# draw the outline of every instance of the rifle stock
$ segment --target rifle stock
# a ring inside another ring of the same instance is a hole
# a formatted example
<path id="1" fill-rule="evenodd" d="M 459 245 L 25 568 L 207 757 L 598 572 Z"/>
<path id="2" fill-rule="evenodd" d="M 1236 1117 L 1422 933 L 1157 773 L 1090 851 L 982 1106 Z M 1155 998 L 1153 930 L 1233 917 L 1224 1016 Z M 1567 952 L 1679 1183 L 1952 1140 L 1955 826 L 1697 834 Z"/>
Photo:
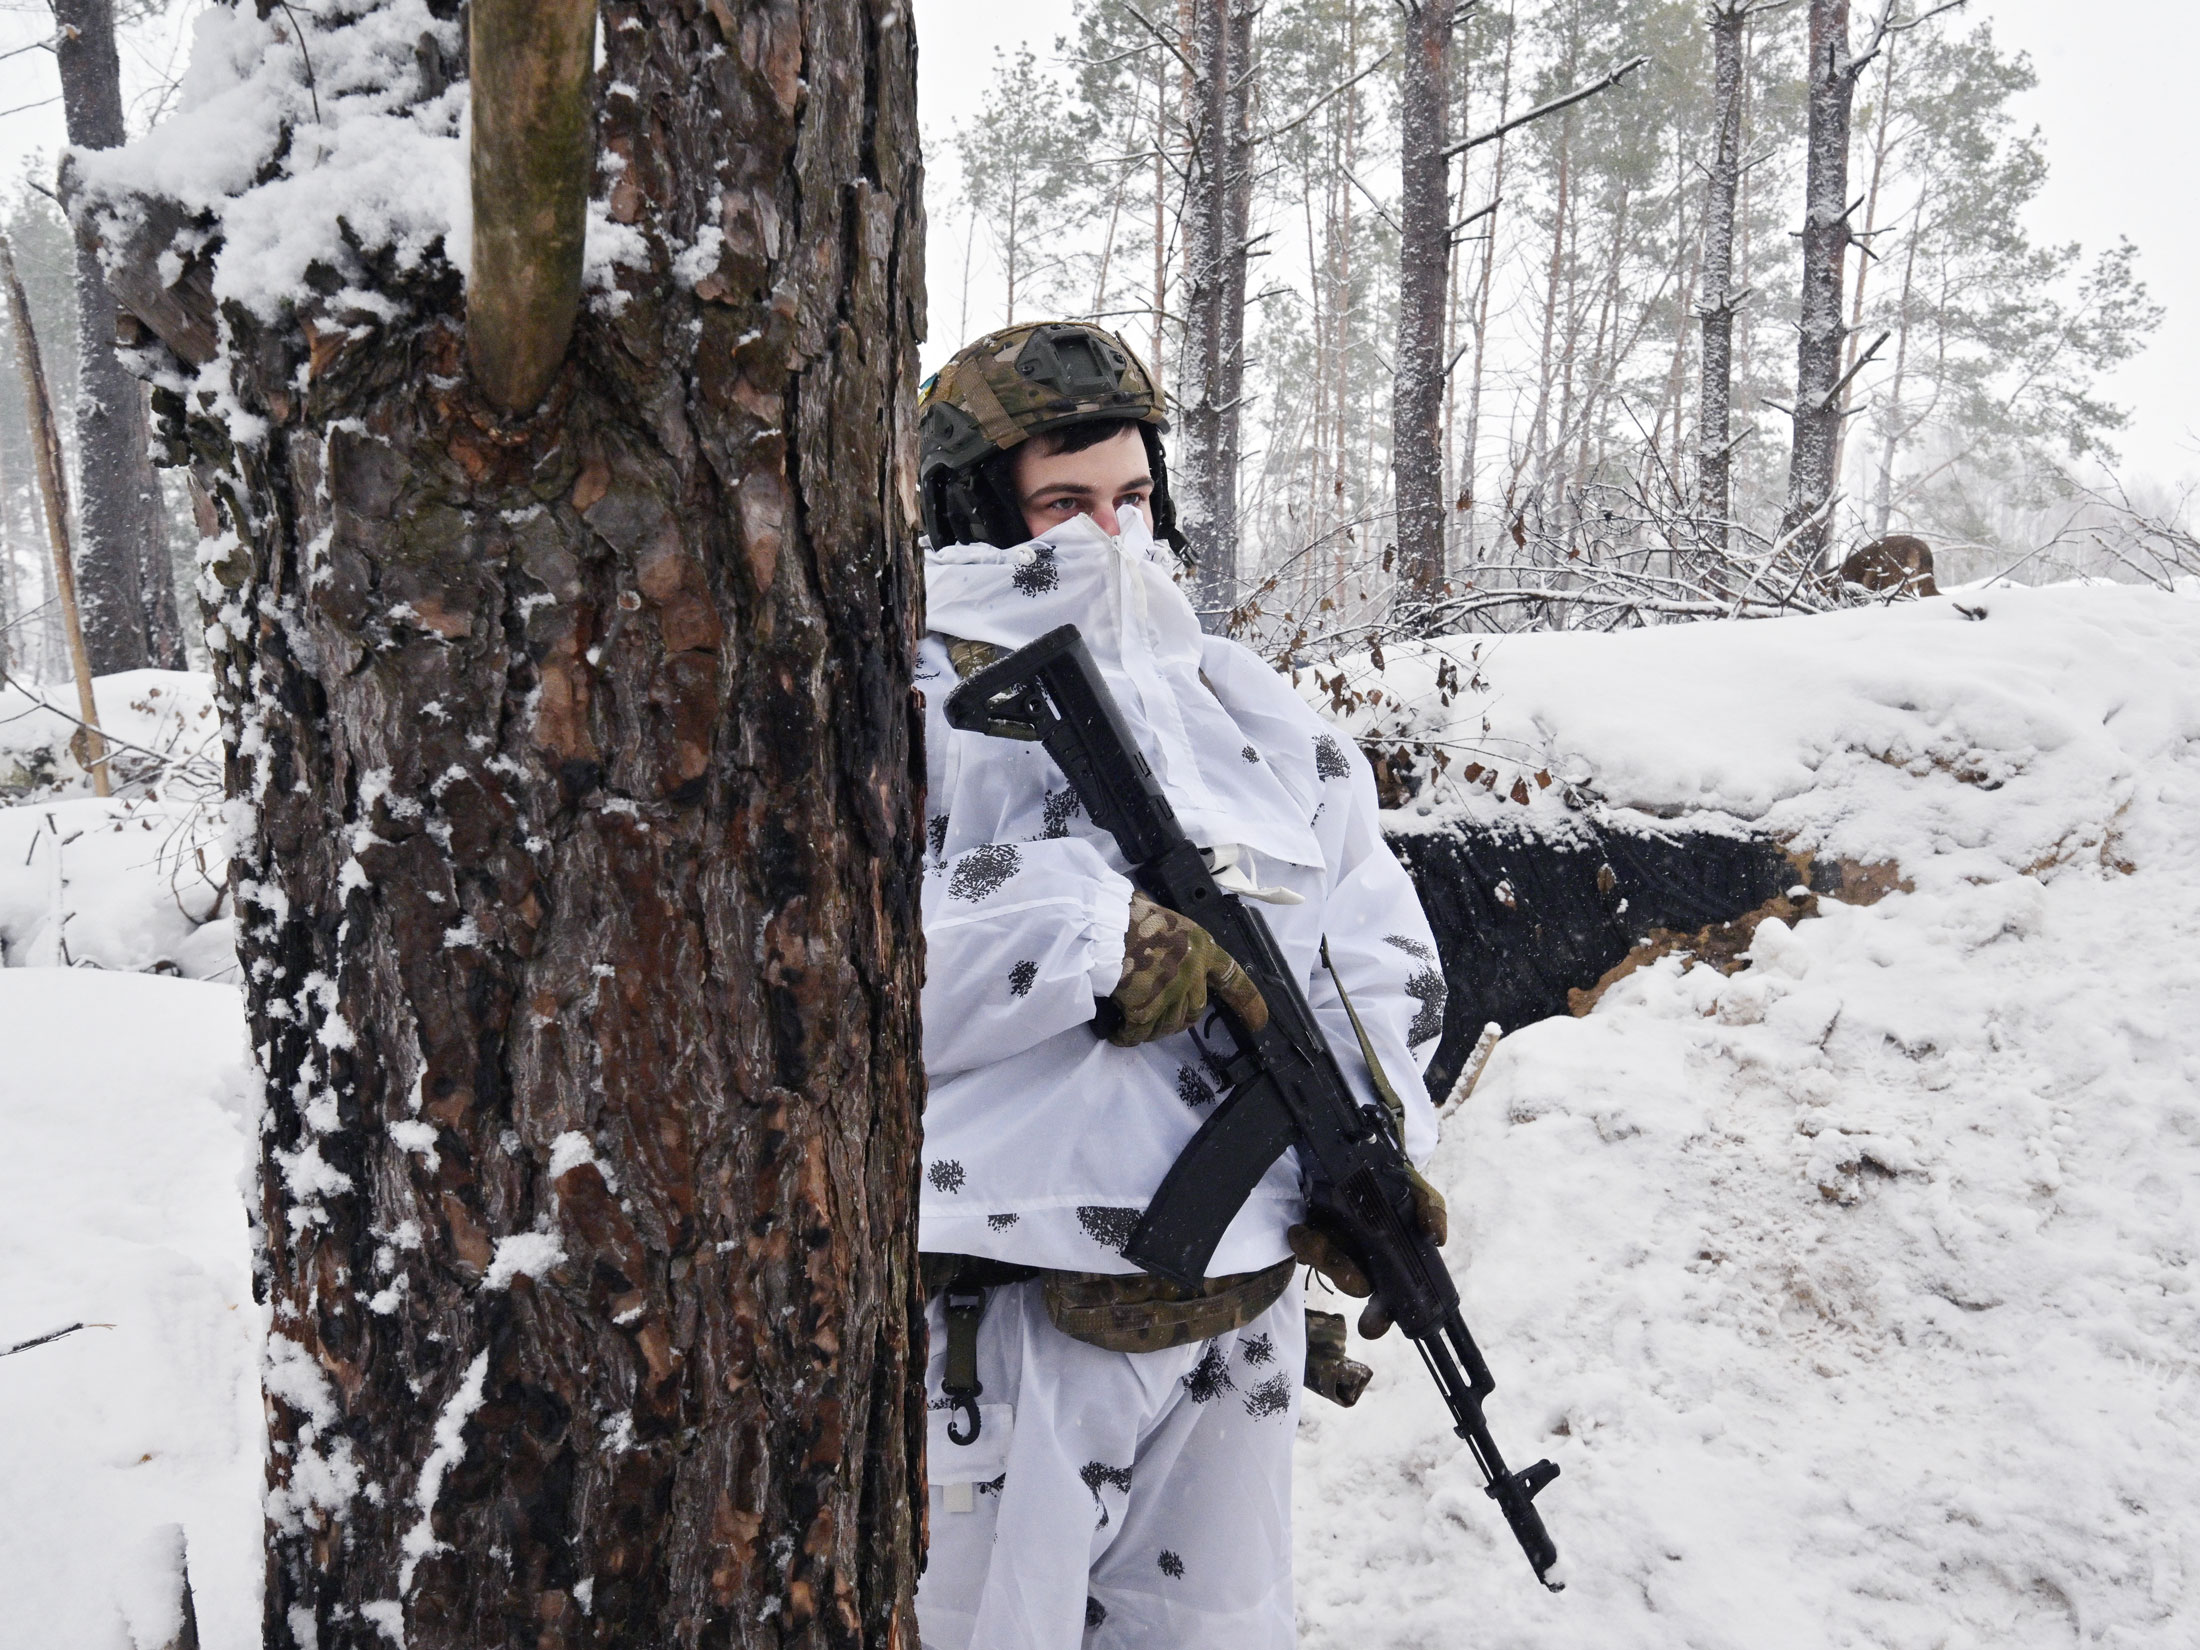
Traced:
<path id="1" fill-rule="evenodd" d="M 1146 896 L 1200 923 L 1253 978 L 1270 1010 L 1267 1024 L 1254 1031 L 1224 1008 L 1216 1009 L 1234 1047 L 1226 1057 L 1206 1049 L 1228 1092 L 1173 1164 L 1122 1252 L 1134 1265 L 1175 1282 L 1197 1285 L 1223 1234 L 1267 1169 L 1286 1149 L 1296 1149 L 1309 1218 L 1339 1237 L 1373 1284 L 1375 1297 L 1417 1348 L 1539 1581 L 1555 1592 L 1556 1550 L 1532 1501 L 1559 1472 L 1547 1459 L 1517 1472 L 1507 1469 L 1481 1411 L 1495 1383 L 1460 1314 L 1458 1292 L 1434 1245 L 1420 1229 L 1402 1144 L 1386 1111 L 1357 1100 L 1262 915 L 1218 885 L 1198 847 L 1190 842 L 1074 625 L 1064 625 L 971 676 L 950 695 L 945 716 L 958 729 L 1040 742 L 1065 774 L 1090 818 L 1112 836 Z"/>

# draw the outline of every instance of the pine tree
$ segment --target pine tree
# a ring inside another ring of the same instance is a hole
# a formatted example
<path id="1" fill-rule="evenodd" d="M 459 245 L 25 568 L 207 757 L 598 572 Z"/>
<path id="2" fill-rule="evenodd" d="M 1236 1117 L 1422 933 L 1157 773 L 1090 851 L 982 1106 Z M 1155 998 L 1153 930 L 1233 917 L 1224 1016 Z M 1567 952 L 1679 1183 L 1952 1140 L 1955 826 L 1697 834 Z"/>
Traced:
<path id="1" fill-rule="evenodd" d="M 1893 44 L 1866 111 L 1876 196 L 1869 307 L 1855 312 L 1859 332 L 1893 331 L 1881 371 L 1852 388 L 1851 403 L 1865 416 L 1850 463 L 1873 537 L 1901 526 L 1942 539 L 1991 540 L 1997 511 L 2056 489 L 2058 460 L 2113 457 L 2112 438 L 2127 416 L 2094 390 L 2099 376 L 2136 352 L 2160 315 L 2136 274 L 2136 253 L 2127 241 L 2086 261 L 2076 244 L 2037 246 L 2024 229 L 2025 209 L 2047 180 L 2042 135 L 2017 128 L 2009 105 L 2037 82 L 2029 61 L 2003 52 L 1984 23 L 1961 36 L 1920 36 Z M 1920 462 L 1905 474 L 1901 460 L 1912 452 Z"/>
<path id="2" fill-rule="evenodd" d="M 1071 106 L 1063 86 L 1041 70 L 1033 53 L 1026 47 L 998 63 L 980 113 L 956 137 L 963 192 L 985 226 L 1006 278 L 1005 305 L 999 324 L 1053 318 L 1072 307 L 1087 263 L 1082 237 L 1096 214 L 1088 169 L 1096 123 Z"/>
<path id="3" fill-rule="evenodd" d="M 183 658 L 167 539 L 167 513 L 149 457 L 143 393 L 116 356 L 116 308 L 92 244 L 81 239 L 76 253 L 79 394 L 75 402 L 79 513 L 76 573 L 82 590 L 86 641 L 95 671 L 103 673 L 157 665 L 180 668 Z M 71 145 L 96 151 L 120 146 L 126 137 L 112 0 L 54 0 L 55 47 Z"/>

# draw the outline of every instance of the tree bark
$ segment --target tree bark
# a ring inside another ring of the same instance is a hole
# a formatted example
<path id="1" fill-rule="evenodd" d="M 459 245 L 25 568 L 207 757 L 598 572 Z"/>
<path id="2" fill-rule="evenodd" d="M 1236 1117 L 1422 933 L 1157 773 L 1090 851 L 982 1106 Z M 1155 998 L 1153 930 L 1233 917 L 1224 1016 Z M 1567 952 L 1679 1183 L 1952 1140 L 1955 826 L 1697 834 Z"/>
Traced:
<path id="1" fill-rule="evenodd" d="M 1793 534 L 1793 553 L 1815 567 L 1829 548 L 1841 421 L 1842 344 L 1847 334 L 1843 300 L 1846 257 L 1851 241 L 1847 187 L 1851 119 L 1856 82 L 1869 54 L 1851 57 L 1848 0 L 1809 0 L 1806 210 L 1801 240 L 1802 278 L 1792 450 L 1782 534 Z"/>
<path id="2" fill-rule="evenodd" d="M 1260 0 L 1196 0 L 1188 51 L 1195 73 L 1183 277 L 1184 340 L 1177 392 L 1183 435 L 1178 451 L 1179 503 L 1185 532 L 1199 561 L 1196 604 L 1209 628 L 1221 628 L 1239 592 L 1237 488 L 1245 366 L 1244 335 L 1252 170 L 1252 113 L 1256 74 L 1252 47 Z"/>
<path id="3" fill-rule="evenodd" d="M 1736 289 L 1734 262 L 1737 202 L 1741 178 L 1744 31 L 1753 7 L 1747 0 L 1720 0 L 1709 9 L 1714 69 L 1715 148 L 1707 175 L 1703 237 L 1703 291 L 1698 313 L 1702 326 L 1697 452 L 1697 538 L 1705 547 L 1723 554 L 1728 547 L 1731 498 L 1733 345 L 1734 317 L 1745 295 Z"/>
<path id="4" fill-rule="evenodd" d="M 68 525 L 70 515 L 65 464 L 33 319 L 7 236 L 0 234 L 0 283 L 4 283 L 13 318 L 17 364 L 24 395 L 36 478 L 50 547 L 55 593 L 78 697 L 82 762 L 91 777 L 96 796 L 112 794 L 106 747 L 101 735 L 93 679 L 95 672 L 87 645 L 73 568 Z"/>
<path id="5" fill-rule="evenodd" d="M 116 357 L 116 305 L 89 237 L 79 230 L 76 251 L 79 366 L 76 424 L 79 471 L 78 572 L 86 644 L 96 674 L 146 667 L 147 663 L 181 664 L 175 656 L 155 661 L 150 653 L 151 605 L 166 597 L 166 613 L 158 619 L 171 641 L 175 636 L 173 581 L 167 571 L 166 516 L 147 450 L 148 434 L 141 389 Z M 126 138 L 111 0 L 53 0 L 58 64 L 69 143 L 81 149 L 109 149 Z"/>
<path id="6" fill-rule="evenodd" d="M 248 1015 L 264 1085 L 259 1268 L 271 1301 L 265 1642 L 274 1646 L 877 1646 L 912 1650 L 923 1493 L 922 1301 L 915 1263 L 921 771 L 909 686 L 920 625 L 913 517 L 913 404 L 924 239 L 909 9 L 895 0 L 606 0 L 599 123 L 613 217 L 637 230 L 648 266 L 619 268 L 620 302 L 584 308 L 560 371 L 532 417 L 508 420 L 469 377 L 458 277 L 441 259 L 374 264 L 375 309 L 299 293 L 293 322 L 225 312 L 223 367 L 252 428 L 191 401 L 194 469 L 236 546 L 212 571 L 231 793 L 255 805 L 234 862 Z M 162 337 L 182 353 L 211 317 L 171 317 Z M 716 265 L 673 267 L 716 230 Z M 457 32 L 422 46 L 459 71 Z"/>
<path id="7" fill-rule="evenodd" d="M 1437 596 L 1446 576 L 1441 421 L 1446 377 L 1444 315 L 1452 233 L 1449 178 L 1452 0 L 1408 0 L 1403 25 L 1399 126 L 1401 150 L 1400 265 L 1393 395 L 1393 466 L 1399 581 L 1408 606 L 1425 605 Z"/>

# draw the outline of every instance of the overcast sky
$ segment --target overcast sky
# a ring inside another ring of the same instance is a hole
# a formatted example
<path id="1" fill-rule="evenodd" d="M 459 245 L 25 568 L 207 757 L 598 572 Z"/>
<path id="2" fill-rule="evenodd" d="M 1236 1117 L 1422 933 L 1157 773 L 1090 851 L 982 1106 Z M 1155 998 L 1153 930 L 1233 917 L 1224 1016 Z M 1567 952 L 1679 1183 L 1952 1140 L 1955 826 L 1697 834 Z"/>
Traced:
<path id="1" fill-rule="evenodd" d="M 2041 83 L 2018 112 L 2045 131 L 2052 172 L 2029 226 L 2039 239 L 2080 239 L 2090 252 L 2127 235 L 2140 246 L 2142 273 L 2168 314 L 2149 349 L 2110 382 L 2110 393 L 2135 413 L 2123 445 L 2133 477 L 2200 479 L 2200 224 L 2195 224 L 2193 166 L 2199 157 L 2188 78 L 2200 55 L 2200 6 L 2179 0 L 1973 0 L 1962 18 L 1991 18 L 2003 43 L 2031 53 Z M 972 106 L 990 76 L 993 49 L 1028 42 L 1043 55 L 1069 24 L 1071 0 L 915 0 L 925 127 L 936 145 Z M 53 154 L 62 139 L 56 87 L 50 55 L 34 52 L 0 61 L 0 112 L 0 129 L 0 155 L 12 177 L 33 153 Z M 933 235 L 932 338 L 924 352 L 928 368 L 953 347 L 959 321 L 960 255 L 942 221 Z M 0 0 L 0 50 L 39 38 L 51 21 L 39 0 Z M 134 78 L 157 67 L 139 63 Z M 989 317 L 973 313 L 973 330 Z"/>

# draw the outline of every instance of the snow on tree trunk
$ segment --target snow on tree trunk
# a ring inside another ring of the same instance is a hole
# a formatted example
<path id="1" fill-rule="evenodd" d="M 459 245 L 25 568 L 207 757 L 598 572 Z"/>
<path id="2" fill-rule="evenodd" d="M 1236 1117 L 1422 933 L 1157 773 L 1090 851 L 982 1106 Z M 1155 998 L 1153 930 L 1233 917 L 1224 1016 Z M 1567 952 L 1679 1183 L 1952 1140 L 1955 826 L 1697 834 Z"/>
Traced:
<path id="1" fill-rule="evenodd" d="M 1451 236 L 1449 185 L 1450 41 L 1453 25 L 1451 0 L 1416 0 L 1405 12 L 1399 116 L 1401 146 L 1400 265 L 1393 403 L 1393 462 L 1399 581 L 1409 601 L 1426 602 L 1437 594 L 1445 579 L 1444 472 L 1441 429 L 1445 378 L 1445 308 Z"/>
<path id="2" fill-rule="evenodd" d="M 1190 87 L 1190 174 L 1187 190 L 1181 309 L 1185 332 L 1176 390 L 1182 434 L 1176 448 L 1176 488 L 1184 529 L 1199 560 L 1196 602 L 1209 625 L 1217 625 L 1238 598 L 1238 470 L 1245 371 L 1244 337 L 1252 172 L 1253 36 L 1259 0 L 1194 0 L 1187 55 L 1195 72 Z"/>
<path id="3" fill-rule="evenodd" d="M 908 687 L 919 624 L 910 458 L 923 236 L 910 14 L 891 0 L 714 0 L 693 9 L 610 0 L 603 6 L 592 296 L 543 405 L 507 421 L 471 381 L 445 204 L 462 195 L 463 21 L 454 5 L 388 0 L 343 15 L 217 7 L 201 36 L 212 87 L 171 131 L 87 174 L 91 211 L 185 395 L 195 476 L 220 513 L 203 583 L 226 711 L 245 998 L 264 1087 L 258 1264 L 270 1299 L 267 1644 L 914 1646 L 924 1423 L 914 1170 L 919 1104 L 918 760 Z M 163 162 L 214 132 L 259 144 L 218 176 Z"/>
<path id="4" fill-rule="evenodd" d="M 95 674 L 182 663 L 167 545 L 167 518 L 150 459 L 142 390 L 116 356 L 116 306 L 94 249 L 80 233 L 76 253 L 79 377 L 75 411 L 78 467 L 77 576 L 87 646 Z M 80 149 L 113 149 L 126 141 L 112 0 L 54 0 L 55 43 L 69 142 Z M 156 654 L 148 639 L 156 632 L 161 642 Z"/>
<path id="5" fill-rule="evenodd" d="M 1727 547 L 1731 507 L 1733 339 L 1735 314 L 1743 296 L 1734 289 L 1736 210 L 1741 174 L 1743 36 L 1752 8 L 1743 0 L 1724 0 L 1708 12 L 1713 41 L 1715 149 L 1707 176 L 1703 245 L 1703 296 L 1698 312 L 1701 322 L 1701 386 L 1698 423 L 1698 534 L 1707 548 L 1723 553 Z"/>
<path id="6" fill-rule="evenodd" d="M 1848 332 L 1843 313 L 1844 266 L 1851 241 L 1847 192 L 1850 127 L 1856 80 L 1864 64 L 1849 54 L 1849 0 L 1809 0 L 1809 41 L 1805 215 L 1801 241 L 1802 277 L 1793 436 L 1783 533 L 1794 535 L 1794 555 L 1813 566 L 1824 556 L 1830 537 L 1830 518 L 1840 440 L 1842 344 Z"/>

